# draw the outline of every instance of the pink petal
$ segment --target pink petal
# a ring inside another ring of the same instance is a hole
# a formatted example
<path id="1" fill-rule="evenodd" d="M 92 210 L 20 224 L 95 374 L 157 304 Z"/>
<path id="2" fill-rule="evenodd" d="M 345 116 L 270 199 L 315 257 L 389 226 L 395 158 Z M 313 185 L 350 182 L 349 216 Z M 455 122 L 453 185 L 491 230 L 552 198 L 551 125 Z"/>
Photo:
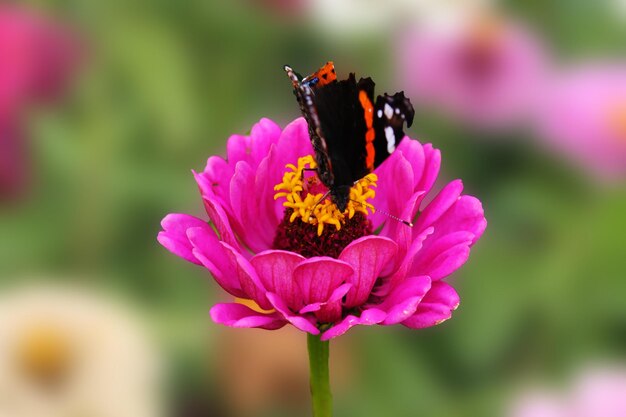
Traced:
<path id="1" fill-rule="evenodd" d="M 464 195 L 459 197 L 453 204 L 432 223 L 435 231 L 423 244 L 423 249 L 417 255 L 412 266 L 409 270 L 409 274 L 427 274 L 434 280 L 438 280 L 449 275 L 465 263 L 469 256 L 470 248 L 483 233 L 487 225 L 481 203 L 476 198 Z"/>
<path id="2" fill-rule="evenodd" d="M 431 144 L 427 144 L 423 146 L 425 158 L 424 168 L 421 173 L 420 178 L 415 187 L 415 191 L 421 191 L 428 193 L 432 188 L 439 173 L 441 161 L 441 154 L 439 150 L 433 148 Z M 415 172 L 417 181 L 417 172 Z"/>
<path id="3" fill-rule="evenodd" d="M 451 182 L 445 187 L 439 193 L 433 200 L 420 214 L 414 226 L 414 233 L 420 233 L 425 228 L 430 226 L 444 214 L 458 199 L 463 189 L 463 185 L 460 179 Z"/>
<path id="4" fill-rule="evenodd" d="M 219 156 L 211 156 L 207 161 L 206 167 L 203 172 L 196 175 L 196 179 L 202 195 L 206 193 L 213 193 L 218 202 L 225 210 L 230 215 L 232 215 L 230 199 L 230 180 L 234 174 L 234 167 L 230 166 L 229 163 Z"/>
<path id="5" fill-rule="evenodd" d="M 270 292 L 275 293 L 285 302 L 287 306 L 295 311 L 299 310 L 303 305 L 299 290 L 295 283 L 294 274 L 295 267 L 306 259 L 302 256 L 288 251 L 271 250 L 260 253 L 251 259 L 251 264 L 255 269 L 265 289 Z"/>
<path id="6" fill-rule="evenodd" d="M 213 231 L 208 232 L 199 228 L 191 228 L 186 232 L 193 247 L 193 254 L 213 275 L 217 283 L 228 292 L 237 297 L 252 299 L 263 309 L 268 309 L 272 308 L 265 296 L 265 291 L 256 273 L 247 260 L 233 248 L 227 244 L 218 240 Z"/>
<path id="7" fill-rule="evenodd" d="M 409 248 L 400 265 L 395 272 L 391 276 L 384 279 L 384 284 L 378 288 L 375 295 L 381 297 L 385 296 L 399 283 L 407 276 L 409 270 L 413 264 L 413 260 L 417 253 L 422 249 L 424 241 L 434 232 L 434 228 L 429 227 L 414 239 Z"/>
<path id="8" fill-rule="evenodd" d="M 219 200 L 213 192 L 209 185 L 206 184 L 207 179 L 194 171 L 193 173 L 199 185 L 201 191 L 204 204 L 207 213 L 211 221 L 215 226 L 219 234 L 221 240 L 227 243 L 238 250 L 241 250 L 239 243 L 236 238 L 231 226 L 226 212 L 224 208 L 220 203 Z"/>
<path id="9" fill-rule="evenodd" d="M 469 249 L 474 239 L 474 235 L 470 232 L 461 231 L 442 236 L 429 237 L 426 242 L 422 250 L 417 253 L 413 260 L 408 274 L 428 274 L 434 282 L 449 275 L 465 263 L 469 255 Z"/>
<path id="10" fill-rule="evenodd" d="M 342 284 L 333 291 L 330 296 L 326 301 L 320 302 L 316 302 L 308 304 L 299 311 L 300 314 L 319 311 L 321 308 L 329 303 L 340 301 L 347 293 L 352 286 L 352 284 Z"/>
<path id="11" fill-rule="evenodd" d="M 271 248 L 275 233 L 276 225 L 268 223 L 267 215 L 259 215 L 258 208 L 262 198 L 273 200 L 272 196 L 261 195 L 257 192 L 255 182 L 255 172 L 251 166 L 245 162 L 241 161 L 236 165 L 235 172 L 230 183 L 230 196 L 233 214 L 236 220 L 234 224 L 237 233 L 248 247 L 254 252 L 259 252 Z"/>
<path id="12" fill-rule="evenodd" d="M 207 231 L 213 232 L 207 222 L 195 217 L 189 215 L 172 213 L 166 216 L 161 223 L 163 230 L 158 234 L 157 239 L 161 244 L 171 252 L 185 259 L 190 262 L 201 265 L 201 263 L 192 253 L 192 245 L 187 236 L 187 229 L 197 227 Z"/>
<path id="13" fill-rule="evenodd" d="M 272 196 L 268 201 L 273 203 L 276 218 L 281 218 L 284 211 L 283 203 L 286 200 L 282 199 L 273 200 L 273 193 L 274 195 L 273 187 L 281 182 L 286 169 L 286 164 L 293 164 L 297 163 L 298 158 L 308 155 L 313 155 L 313 151 L 308 132 L 308 126 L 306 122 L 303 118 L 299 118 L 294 121 L 285 127 L 279 139 L 278 143 L 273 145 L 270 150 L 267 159 L 263 161 L 259 168 L 257 180 L 259 184 L 265 184 L 269 187 L 268 194 Z"/>
<path id="14" fill-rule="evenodd" d="M 444 213 L 436 223 L 435 227 L 438 234 L 445 234 L 461 230 L 471 232 L 474 236 L 472 243 L 473 244 L 482 236 L 487 224 L 481 202 L 473 196 L 463 195 Z"/>
<path id="15" fill-rule="evenodd" d="M 333 291 L 355 272 L 349 263 L 326 257 L 316 257 L 302 261 L 293 272 L 293 279 L 299 288 L 303 303 L 307 304 L 327 301 Z"/>
<path id="16" fill-rule="evenodd" d="M 437 281 L 432 283 L 432 287 L 419 305 L 414 315 L 401 323 L 409 328 L 419 329 L 433 326 L 441 323 L 451 317 L 452 313 L 458 306 L 460 301 L 459 297 L 454 288 L 442 281 Z"/>
<path id="17" fill-rule="evenodd" d="M 344 334 L 351 328 L 357 325 L 371 325 L 378 324 L 384 320 L 386 316 L 385 312 L 376 308 L 372 308 L 363 311 L 359 318 L 353 315 L 349 315 L 322 334 L 321 339 L 323 341 L 329 340 Z"/>
<path id="18" fill-rule="evenodd" d="M 422 276 L 418 277 L 410 277 L 406 279 L 395 288 L 387 297 L 381 305 L 376 307 L 387 312 L 387 315 L 382 324 L 389 325 L 400 323 L 413 315 L 416 311 L 420 303 L 431 287 L 431 279 L 427 276 Z"/>
<path id="19" fill-rule="evenodd" d="M 384 237 L 371 235 L 363 237 L 352 242 L 340 254 L 339 259 L 352 266 L 355 272 L 346 282 L 353 284 L 353 287 L 348 293 L 344 304 L 346 308 L 350 308 L 359 306 L 366 302 L 381 271 L 396 253 L 397 245 L 391 240 Z"/>
<path id="20" fill-rule="evenodd" d="M 411 165 L 404 157 L 401 151 L 396 151 L 375 170 L 379 178 L 376 189 L 376 196 L 371 202 L 374 207 L 387 212 L 398 217 L 402 216 L 405 208 L 407 199 L 413 194 L 414 177 Z M 377 228 L 384 223 L 385 225 L 382 234 L 390 237 L 390 233 L 384 229 L 396 225 L 397 221 L 388 221 L 389 218 L 380 213 L 374 213 L 371 217 L 374 227 Z"/>
<path id="21" fill-rule="evenodd" d="M 275 313 L 268 314 L 260 313 L 238 303 L 221 303 L 213 306 L 210 311 L 210 315 L 213 321 L 230 327 L 241 328 L 261 328 L 269 330 L 273 330 L 278 329 L 284 326 L 286 322 L 279 314 Z"/>
<path id="22" fill-rule="evenodd" d="M 274 122 L 266 118 L 262 118 L 258 123 L 253 126 L 249 136 L 235 135 L 231 136 L 227 143 L 227 149 L 228 161 L 231 166 L 235 166 L 240 161 L 244 161 L 252 167 L 256 168 L 259 164 L 268 154 L 271 144 L 277 142 L 281 133 L 281 128 Z"/>
<path id="23" fill-rule="evenodd" d="M 267 292 L 267 297 L 278 312 L 282 314 L 284 318 L 297 328 L 305 332 L 316 335 L 320 333 L 319 329 L 315 325 L 315 320 L 311 317 L 295 314 L 290 309 L 285 302 L 275 293 Z"/>
<path id="24" fill-rule="evenodd" d="M 352 284 L 342 284 L 334 290 L 326 301 L 309 304 L 300 310 L 300 314 L 304 314 L 308 312 L 314 312 L 319 323 L 331 323 L 340 319 L 342 314 L 342 305 L 341 301 L 352 286 Z"/>

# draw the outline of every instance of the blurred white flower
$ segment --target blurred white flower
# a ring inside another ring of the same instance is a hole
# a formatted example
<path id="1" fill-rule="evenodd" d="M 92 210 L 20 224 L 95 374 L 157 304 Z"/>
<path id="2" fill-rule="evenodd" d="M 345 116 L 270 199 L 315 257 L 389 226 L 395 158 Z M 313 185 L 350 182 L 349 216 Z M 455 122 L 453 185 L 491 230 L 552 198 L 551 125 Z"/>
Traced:
<path id="1" fill-rule="evenodd" d="M 514 404 L 508 416 L 513 417 L 626 417 L 626 367 L 622 364 L 609 366 L 591 367 L 580 373 L 570 388 L 560 392 L 546 389 L 536 388 L 520 396 Z"/>
<path id="2" fill-rule="evenodd" d="M 74 289 L 29 287 L 0 294 L 0 417 L 151 417 L 160 416 L 158 384 L 159 364 L 158 356 L 149 342 L 144 328 L 136 318 L 120 305 L 95 294 Z"/>
<path id="3" fill-rule="evenodd" d="M 438 27 L 445 27 L 458 25 L 469 17 L 477 14 L 481 14 L 490 9 L 495 2 L 494 0 L 388 0 L 384 1 L 376 0 L 309 0 L 310 13 L 323 29 L 339 35 L 366 35 L 376 32 L 394 30 L 407 25 L 411 26 L 417 24 Z"/>

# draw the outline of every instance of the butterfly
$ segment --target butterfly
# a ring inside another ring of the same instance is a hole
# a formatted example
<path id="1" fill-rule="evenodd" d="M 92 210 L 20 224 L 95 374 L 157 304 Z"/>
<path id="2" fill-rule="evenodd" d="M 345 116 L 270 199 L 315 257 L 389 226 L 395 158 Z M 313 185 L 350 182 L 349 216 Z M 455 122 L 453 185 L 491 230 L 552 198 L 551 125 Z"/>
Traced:
<path id="1" fill-rule="evenodd" d="M 375 84 L 370 77 L 360 78 L 357 82 L 354 73 L 350 73 L 347 79 L 338 81 L 333 62 L 328 62 L 317 71 L 303 78 L 289 66 L 283 67 L 291 80 L 302 113 L 307 122 L 310 138 L 315 154 L 317 175 L 322 183 L 327 187 L 331 200 L 340 212 L 344 212 L 350 199 L 350 188 L 359 180 L 371 172 L 393 153 L 404 136 L 403 126 L 405 122 L 410 128 L 414 117 L 414 110 L 409 99 L 404 96 L 404 92 L 399 92 L 392 95 L 378 95 L 374 102 L 374 90 Z"/>

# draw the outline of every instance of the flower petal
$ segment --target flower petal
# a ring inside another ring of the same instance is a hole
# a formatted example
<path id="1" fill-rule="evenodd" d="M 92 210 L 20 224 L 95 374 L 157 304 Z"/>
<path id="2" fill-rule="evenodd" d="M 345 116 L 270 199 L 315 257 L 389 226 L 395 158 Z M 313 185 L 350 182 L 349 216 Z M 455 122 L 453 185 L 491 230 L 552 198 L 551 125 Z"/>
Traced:
<path id="1" fill-rule="evenodd" d="M 275 293 L 267 292 L 267 297 L 278 312 L 282 314 L 284 318 L 297 328 L 305 332 L 316 335 L 320 333 L 319 329 L 315 325 L 315 320 L 311 317 L 301 316 L 292 312 L 284 301 Z"/>
<path id="2" fill-rule="evenodd" d="M 411 275 L 427 274 L 434 280 L 439 280 L 449 275 L 465 263 L 469 256 L 470 248 L 484 232 L 486 223 L 481 203 L 474 197 L 464 195 L 455 200 L 451 206 L 432 223 L 435 232 L 425 240 L 421 251 L 417 254 L 409 271 Z"/>
<path id="3" fill-rule="evenodd" d="M 266 291 L 251 264 L 234 248 L 224 242 L 219 241 L 213 232 L 209 233 L 199 228 L 191 228 L 186 232 L 193 246 L 193 254 L 206 268 L 210 270 L 218 284 L 228 292 L 236 297 L 252 299 L 262 308 L 267 310 L 272 308 L 265 296 Z"/>
<path id="4" fill-rule="evenodd" d="M 293 272 L 293 278 L 299 289 L 304 304 L 327 301 L 333 291 L 355 272 L 353 268 L 348 263 L 335 259 L 327 257 L 315 257 L 303 261 L 297 266 Z"/>
<path id="5" fill-rule="evenodd" d="M 264 314 L 253 310 L 248 307 L 238 303 L 221 303 L 213 306 L 210 311 L 210 315 L 213 321 L 230 327 L 241 328 L 261 328 L 269 330 L 274 330 L 283 327 L 287 322 L 277 313 Z"/>
<path id="6" fill-rule="evenodd" d="M 341 302 L 343 298 L 352 286 L 352 284 L 342 284 L 334 290 L 326 301 L 309 304 L 300 310 L 300 314 L 304 314 L 308 312 L 314 312 L 319 323 L 332 323 L 340 319 L 342 314 L 342 304 Z"/>
<path id="7" fill-rule="evenodd" d="M 158 234 L 157 241 L 171 252 L 185 259 L 190 262 L 200 265 L 202 264 L 192 253 L 192 245 L 189 241 L 186 232 L 188 228 L 198 227 L 213 232 L 207 222 L 195 217 L 189 215 L 172 213 L 166 216 L 161 223 L 163 230 Z"/>
<path id="8" fill-rule="evenodd" d="M 389 325 L 400 323 L 413 315 L 416 311 L 420 303 L 431 287 L 431 279 L 427 276 L 421 276 L 419 277 L 410 277 L 406 279 L 395 288 L 387 297 L 381 305 L 377 306 L 379 309 L 386 311 L 387 315 L 382 324 Z"/>
<path id="9" fill-rule="evenodd" d="M 268 213 L 259 213 L 258 209 L 264 199 L 273 202 L 273 196 L 261 193 L 256 189 L 255 176 L 255 171 L 247 162 L 241 161 L 236 165 L 235 172 L 230 183 L 230 197 L 233 214 L 236 220 L 233 225 L 238 235 L 246 245 L 254 252 L 259 252 L 271 248 L 276 228 L 277 221 L 273 217 L 273 211 L 271 218 L 268 218 Z"/>
<path id="10" fill-rule="evenodd" d="M 294 269 L 306 258 L 292 252 L 276 250 L 270 250 L 261 253 L 253 257 L 250 262 L 256 271 L 264 288 L 268 291 L 277 294 L 286 304 L 290 308 L 297 312 L 303 306 L 299 290 L 295 283 L 294 276 Z"/>
<path id="11" fill-rule="evenodd" d="M 449 275 L 465 263 L 469 255 L 469 248 L 473 242 L 474 236 L 471 232 L 460 231 L 436 238 L 429 238 L 421 251 L 419 251 L 412 261 L 409 269 L 408 274 L 428 274 L 435 281 L 443 278 Z"/>
<path id="12" fill-rule="evenodd" d="M 371 325 L 378 324 L 384 320 L 386 316 L 385 312 L 376 308 L 371 308 L 363 311 L 359 317 L 353 315 L 349 315 L 322 334 L 321 339 L 323 341 L 329 340 L 344 334 L 346 332 L 351 328 L 357 325 Z"/>
<path id="13" fill-rule="evenodd" d="M 265 158 L 268 154 L 271 144 L 277 142 L 281 133 L 281 129 L 276 123 L 271 120 L 263 117 L 259 122 L 254 125 L 251 130 L 250 135 L 246 136 L 238 135 L 232 135 L 227 142 L 227 149 L 228 161 L 231 166 L 235 166 L 239 161 L 244 161 L 254 168 L 258 166 L 261 160 Z"/>
<path id="14" fill-rule="evenodd" d="M 211 221 L 215 226 L 219 234 L 221 240 L 227 243 L 238 250 L 241 250 L 240 245 L 235 236 L 225 209 L 220 203 L 220 199 L 216 196 L 211 187 L 211 184 L 207 184 L 207 178 L 193 171 L 194 176 L 198 184 L 201 191 L 205 209 Z"/>
<path id="15" fill-rule="evenodd" d="M 454 288 L 442 281 L 437 281 L 432 283 L 431 289 L 422 300 L 414 314 L 401 324 L 411 328 L 418 329 L 429 327 L 442 323 L 451 317 L 452 313 L 458 306 L 460 301 L 459 297 Z"/>
<path id="16" fill-rule="evenodd" d="M 344 306 L 348 308 L 359 306 L 366 302 L 381 271 L 385 266 L 394 256 L 397 250 L 397 245 L 391 240 L 384 237 L 371 235 L 363 237 L 352 242 L 340 254 L 339 259 L 352 266 L 354 270 L 354 274 L 345 281 L 354 285 L 353 288 L 348 292 Z"/>
<path id="17" fill-rule="evenodd" d="M 444 214 L 458 199 L 463 189 L 463 185 L 461 180 L 455 180 L 446 185 L 430 203 L 423 210 L 415 223 L 414 229 L 414 233 L 421 233 L 421 231 L 430 226 Z"/>

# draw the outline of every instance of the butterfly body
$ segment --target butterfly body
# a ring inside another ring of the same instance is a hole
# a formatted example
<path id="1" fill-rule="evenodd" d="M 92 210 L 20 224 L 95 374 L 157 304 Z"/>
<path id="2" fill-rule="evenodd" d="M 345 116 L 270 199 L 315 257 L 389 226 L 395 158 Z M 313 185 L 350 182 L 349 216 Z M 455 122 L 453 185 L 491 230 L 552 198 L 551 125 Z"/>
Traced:
<path id="1" fill-rule="evenodd" d="M 402 92 L 391 95 L 379 95 L 374 102 L 374 83 L 371 78 L 362 78 L 357 81 L 355 75 L 351 73 L 346 80 L 337 80 L 333 63 L 329 62 L 316 72 L 304 78 L 285 65 L 285 70 L 290 78 L 303 115 L 307 122 L 317 165 L 317 173 L 320 180 L 328 189 L 331 200 L 341 212 L 345 211 L 350 198 L 350 190 L 354 183 L 370 173 L 386 159 L 395 149 L 404 136 L 403 128 L 405 121 L 409 127 L 413 121 L 414 113 L 412 105 Z"/>

